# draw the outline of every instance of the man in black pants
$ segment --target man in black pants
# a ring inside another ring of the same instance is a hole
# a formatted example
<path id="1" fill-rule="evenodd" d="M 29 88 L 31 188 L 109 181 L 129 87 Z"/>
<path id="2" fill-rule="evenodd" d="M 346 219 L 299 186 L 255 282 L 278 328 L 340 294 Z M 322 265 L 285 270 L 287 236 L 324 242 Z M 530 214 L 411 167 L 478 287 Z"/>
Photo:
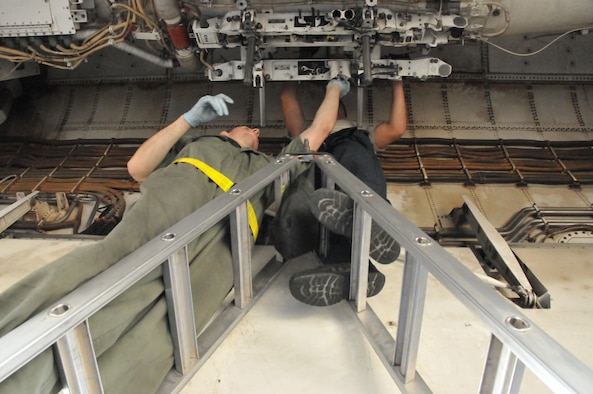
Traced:
<path id="1" fill-rule="evenodd" d="M 290 281 L 290 292 L 300 301 L 311 305 L 324 306 L 334 304 L 348 297 L 350 273 L 350 259 L 352 227 L 353 201 L 345 194 L 337 190 L 323 189 L 314 190 L 311 174 L 306 182 L 297 180 L 287 192 L 287 201 L 284 213 L 290 211 L 287 217 L 279 217 L 277 238 L 284 236 L 290 241 L 278 242 L 279 250 L 286 258 L 292 258 L 311 250 L 317 235 L 312 229 L 311 220 L 304 219 L 311 214 L 331 231 L 327 256 L 322 256 L 323 266 L 295 274 Z M 332 131 L 319 150 L 332 154 L 337 161 L 383 198 L 387 199 L 386 179 L 374 150 L 382 149 L 403 135 L 407 127 L 407 117 L 403 82 L 399 80 L 392 83 L 392 99 L 388 121 L 377 125 L 372 133 L 359 129 L 347 119 L 345 108 L 341 102 L 336 123 Z M 282 110 L 289 135 L 296 138 L 305 127 L 306 123 L 297 95 L 297 84 L 291 83 L 284 86 L 281 95 Z M 373 222 L 371 233 L 370 257 L 382 264 L 389 264 L 397 259 L 400 249 L 396 241 Z M 386 278 L 370 263 L 367 296 L 376 295 L 383 287 Z M 342 91 L 340 98 L 349 92 Z M 290 192 L 296 195 L 292 199 Z"/>

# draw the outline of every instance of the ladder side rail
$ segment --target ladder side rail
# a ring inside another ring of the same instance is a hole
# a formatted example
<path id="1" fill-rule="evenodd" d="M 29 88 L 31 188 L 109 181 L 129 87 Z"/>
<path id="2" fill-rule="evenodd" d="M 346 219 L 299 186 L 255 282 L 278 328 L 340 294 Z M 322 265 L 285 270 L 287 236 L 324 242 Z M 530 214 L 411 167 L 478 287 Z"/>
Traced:
<path id="1" fill-rule="evenodd" d="M 505 393 L 520 394 L 520 383 L 524 374 L 525 366 L 499 339 L 492 335 L 485 365 L 480 385 L 479 393 L 487 394 L 488 393 Z"/>
<path id="2" fill-rule="evenodd" d="M 175 239 L 171 243 L 159 235 L 92 279 L 86 282 L 48 308 L 42 311 L 0 338 L 0 383 L 43 351 L 50 347 L 66 334 L 84 321 L 164 262 L 180 248 L 185 246 L 235 210 L 238 205 L 242 204 L 299 162 L 299 156 L 277 159 L 234 186 L 244 191 L 239 195 L 224 193 L 163 232 L 163 235 L 174 235 Z M 67 310 L 58 317 L 50 316 L 55 307 L 63 306 Z"/>
<path id="3" fill-rule="evenodd" d="M 171 255 L 163 265 L 163 276 L 167 306 L 167 312 L 173 343 L 175 368 L 179 373 L 184 374 L 189 370 L 199 357 L 198 348 L 196 337 L 196 330 L 191 285 L 187 246 L 184 246 Z M 170 242 L 174 241 L 174 237 L 166 235 L 162 237 Z"/>
<path id="4" fill-rule="evenodd" d="M 485 323 L 493 335 L 500 339 L 531 371 L 553 390 L 557 392 L 584 392 L 593 386 L 593 371 L 546 333 L 517 308 L 501 297 L 499 293 L 485 284 L 460 262 L 436 242 L 418 242 L 423 239 L 430 241 L 430 237 L 378 195 L 366 196 L 360 193 L 369 188 L 328 155 L 320 155 L 313 159 L 320 169 L 334 180 L 338 186 L 369 213 L 375 222 L 387 232 L 431 274 L 472 312 Z M 389 359 L 393 355 L 383 355 Z"/>
<path id="5" fill-rule="evenodd" d="M 71 393 L 77 393 L 100 394 L 104 392 L 88 324 L 87 319 L 76 327 L 69 331 L 55 343 L 54 347 L 56 357 L 58 361 L 57 365 L 61 380 Z"/>

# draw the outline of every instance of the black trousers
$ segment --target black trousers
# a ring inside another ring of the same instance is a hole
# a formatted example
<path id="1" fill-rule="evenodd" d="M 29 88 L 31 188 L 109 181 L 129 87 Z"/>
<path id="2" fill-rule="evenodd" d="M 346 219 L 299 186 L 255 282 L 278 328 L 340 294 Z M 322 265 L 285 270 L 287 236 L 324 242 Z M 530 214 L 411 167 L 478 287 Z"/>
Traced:
<path id="1" fill-rule="evenodd" d="M 387 200 L 387 191 L 386 180 L 382 168 L 374 150 L 374 146 L 370 139 L 369 132 L 355 128 L 349 128 L 337 132 L 330 135 L 323 144 L 321 150 L 326 152 L 332 154 L 337 161 L 376 193 Z M 327 256 L 320 256 L 324 263 L 342 263 L 349 262 L 351 257 L 351 242 L 349 238 L 333 233 L 329 233 L 329 248 Z"/>
<path id="2" fill-rule="evenodd" d="M 354 175 L 368 186 L 375 192 L 385 199 L 387 198 L 386 181 L 382 168 L 374 150 L 374 146 L 370 139 L 369 132 L 355 128 L 348 128 L 332 134 L 325 140 L 320 150 L 332 154 L 337 161 Z"/>
<path id="3" fill-rule="evenodd" d="M 309 207 L 309 201 L 315 188 L 322 185 L 315 185 L 315 180 L 321 178 L 315 174 L 315 168 L 310 166 L 310 169 L 291 182 L 284 194 L 277 214 L 271 225 L 270 235 L 273 244 L 283 257 L 288 260 L 314 250 L 319 240 L 318 222 L 312 214 Z M 386 181 L 368 132 L 354 128 L 348 128 L 332 134 L 326 139 L 320 151 L 332 154 L 339 163 L 361 180 L 376 193 L 386 199 Z M 350 262 L 350 239 L 331 233 L 329 252 L 327 257 L 320 256 L 324 262 L 330 263 Z"/>

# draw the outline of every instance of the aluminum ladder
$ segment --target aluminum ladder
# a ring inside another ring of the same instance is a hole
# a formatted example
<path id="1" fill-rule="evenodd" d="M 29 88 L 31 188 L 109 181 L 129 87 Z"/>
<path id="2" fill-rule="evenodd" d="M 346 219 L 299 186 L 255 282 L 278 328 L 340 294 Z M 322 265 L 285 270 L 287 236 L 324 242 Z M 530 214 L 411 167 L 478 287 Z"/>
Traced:
<path id="1" fill-rule="evenodd" d="M 362 322 L 363 331 L 395 382 L 402 392 L 431 392 L 416 369 L 428 275 L 432 275 L 484 323 L 491 333 L 490 348 L 484 364 L 480 393 L 519 392 L 524 369 L 528 368 L 555 392 L 584 392 L 593 387 L 593 371 L 566 350 L 493 289 L 484 283 L 438 244 L 346 170 L 330 155 L 280 156 L 269 165 L 198 210 L 96 277 L 0 339 L 0 381 L 5 379 L 47 348 L 56 346 L 64 386 L 74 393 L 99 393 L 103 391 L 87 323 L 89 317 L 159 265 L 163 263 L 171 334 L 175 350 L 175 366 L 161 387 L 160 392 L 177 392 L 189 381 L 254 303 L 281 266 L 277 261 L 267 265 L 260 275 L 254 276 L 252 269 L 252 254 L 247 216 L 247 200 L 264 187 L 274 187 L 278 205 L 286 176 L 290 169 L 304 161 L 311 161 L 321 170 L 325 187 L 338 187 L 354 199 L 354 216 L 350 302 L 354 315 Z M 196 336 L 188 274 L 186 245 L 227 215 L 230 219 L 234 272 L 233 302 L 229 302 L 203 332 Z M 373 220 L 397 240 L 405 251 L 404 272 L 402 282 L 397 335 L 393 338 L 366 302 L 367 267 L 371 224 Z"/>

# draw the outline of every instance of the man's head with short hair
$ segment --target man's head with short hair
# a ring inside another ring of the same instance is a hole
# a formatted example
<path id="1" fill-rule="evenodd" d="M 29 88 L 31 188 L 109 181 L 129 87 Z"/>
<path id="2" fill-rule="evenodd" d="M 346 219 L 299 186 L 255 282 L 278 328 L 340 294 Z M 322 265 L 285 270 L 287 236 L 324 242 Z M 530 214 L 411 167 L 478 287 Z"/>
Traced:
<path id="1" fill-rule="evenodd" d="M 260 128 L 252 128 L 248 126 L 237 126 L 228 131 L 221 131 L 220 135 L 228 137 L 232 139 L 238 143 L 241 147 L 250 149 L 257 150 L 259 146 L 259 142 Z"/>

